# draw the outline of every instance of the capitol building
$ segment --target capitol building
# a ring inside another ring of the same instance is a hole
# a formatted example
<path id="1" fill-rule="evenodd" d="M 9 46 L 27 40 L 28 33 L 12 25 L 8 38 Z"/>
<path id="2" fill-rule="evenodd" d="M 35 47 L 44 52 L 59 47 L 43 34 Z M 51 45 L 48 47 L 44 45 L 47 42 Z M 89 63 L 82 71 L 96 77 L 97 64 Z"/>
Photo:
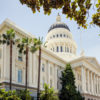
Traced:
<path id="1" fill-rule="evenodd" d="M 66 24 L 61 21 L 61 16 L 57 14 L 56 21 L 54 24 L 52 24 L 48 31 L 45 41 L 47 42 L 46 47 L 42 46 L 41 64 L 41 68 L 40 85 L 42 91 L 43 89 L 44 83 L 50 84 L 48 85 L 51 87 L 53 87 L 57 92 L 60 88 L 61 89 L 60 81 L 61 71 L 65 68 L 66 64 L 70 63 L 71 65 L 76 79 L 75 82 L 77 88 L 85 98 L 85 100 L 100 100 L 100 65 L 95 57 L 89 57 L 84 55 L 84 52 L 82 52 L 79 56 L 76 54 L 77 50 L 77 45 L 73 38 L 72 34 L 69 28 Z M 13 47 L 12 76 L 12 88 L 16 90 L 24 89 L 25 87 L 25 55 L 20 54 L 18 50 L 17 45 L 14 45 Z M 9 67 L 9 55 L 10 57 L 9 50 L 9 46 L 5 45 L 0 45 L 0 84 L 1 84 L 0 88 L 4 88 L 7 90 L 9 90 Z M 30 52 L 29 51 L 28 74 L 28 88 L 32 93 L 33 96 L 36 96 L 37 89 L 38 69 L 38 59 L 39 53 L 38 51 L 33 54 Z M 13 22 L 8 19 L 5 19 L 0 25 L 0 34 L 6 33 L 6 31 L 10 29 L 14 29 L 16 33 L 16 38 L 28 37 L 30 38 L 31 37 L 35 38 L 36 37 L 32 34 L 28 32 L 27 32 L 19 27 Z"/>

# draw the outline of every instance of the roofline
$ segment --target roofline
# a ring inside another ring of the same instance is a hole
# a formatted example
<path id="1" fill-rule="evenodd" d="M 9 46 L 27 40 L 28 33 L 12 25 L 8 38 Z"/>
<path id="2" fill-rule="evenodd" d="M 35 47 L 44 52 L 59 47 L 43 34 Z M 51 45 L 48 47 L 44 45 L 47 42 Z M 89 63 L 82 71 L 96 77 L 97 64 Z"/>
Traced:
<path id="1" fill-rule="evenodd" d="M 22 34 L 22 35 L 34 38 L 36 37 L 32 34 L 26 31 L 18 26 L 13 22 L 9 19 L 7 17 L 0 25 L 0 29 L 2 29 L 5 25 L 9 25 L 7 26 L 14 28 L 15 31 L 20 31 L 18 32 Z"/>

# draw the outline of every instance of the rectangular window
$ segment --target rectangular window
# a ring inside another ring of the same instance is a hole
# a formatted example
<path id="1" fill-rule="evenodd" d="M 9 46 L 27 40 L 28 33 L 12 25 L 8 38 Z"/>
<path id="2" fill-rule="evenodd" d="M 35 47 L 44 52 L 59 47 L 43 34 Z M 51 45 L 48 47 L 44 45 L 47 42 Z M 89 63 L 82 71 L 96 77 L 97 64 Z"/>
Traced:
<path id="1" fill-rule="evenodd" d="M 52 67 L 50 67 L 50 75 L 52 75 Z"/>
<path id="2" fill-rule="evenodd" d="M 18 52 L 19 54 L 18 55 L 18 59 L 19 61 L 23 61 L 22 54 L 23 53 Z"/>
<path id="3" fill-rule="evenodd" d="M 42 72 L 45 72 L 45 66 L 46 65 L 42 64 Z"/>
<path id="4" fill-rule="evenodd" d="M 22 83 L 22 70 L 18 70 L 18 83 Z"/>

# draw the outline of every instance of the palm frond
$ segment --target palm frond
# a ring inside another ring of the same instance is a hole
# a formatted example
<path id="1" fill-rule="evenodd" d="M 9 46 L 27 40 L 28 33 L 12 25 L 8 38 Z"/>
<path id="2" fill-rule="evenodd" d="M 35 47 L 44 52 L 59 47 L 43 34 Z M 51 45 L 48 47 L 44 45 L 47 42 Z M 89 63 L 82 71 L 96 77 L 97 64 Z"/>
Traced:
<path id="1" fill-rule="evenodd" d="M 7 35 L 6 34 L 2 34 L 3 39 L 7 40 Z"/>
<path id="2" fill-rule="evenodd" d="M 38 49 L 39 48 L 35 46 L 31 46 L 30 51 L 33 53 L 35 53 Z"/>
<path id="3" fill-rule="evenodd" d="M 5 44 L 6 42 L 6 40 L 2 40 L 2 43 Z"/>

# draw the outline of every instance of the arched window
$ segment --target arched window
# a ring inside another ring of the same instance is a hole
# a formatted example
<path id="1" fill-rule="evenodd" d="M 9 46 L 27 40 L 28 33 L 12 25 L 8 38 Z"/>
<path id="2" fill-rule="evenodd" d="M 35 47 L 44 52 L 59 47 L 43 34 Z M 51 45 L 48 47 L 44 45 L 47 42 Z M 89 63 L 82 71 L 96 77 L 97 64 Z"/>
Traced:
<path id="1" fill-rule="evenodd" d="M 55 38 L 55 35 L 53 35 L 53 38 Z"/>
<path id="2" fill-rule="evenodd" d="M 57 36 L 58 37 L 59 37 L 58 33 Z"/>
<path id="3" fill-rule="evenodd" d="M 57 45 L 57 52 L 59 52 L 59 47 Z"/>
<path id="4" fill-rule="evenodd" d="M 69 52 L 69 48 L 67 46 L 67 52 Z"/>
<path id="5" fill-rule="evenodd" d="M 66 37 L 65 33 L 64 36 L 65 37 Z"/>
<path id="6" fill-rule="evenodd" d="M 62 37 L 62 34 L 60 34 L 60 37 Z"/>
<path id="7" fill-rule="evenodd" d="M 61 45 L 60 50 L 61 48 L 61 52 L 63 52 L 63 49 Z"/>
<path id="8" fill-rule="evenodd" d="M 22 83 L 22 70 L 20 68 L 18 71 L 18 83 Z"/>

